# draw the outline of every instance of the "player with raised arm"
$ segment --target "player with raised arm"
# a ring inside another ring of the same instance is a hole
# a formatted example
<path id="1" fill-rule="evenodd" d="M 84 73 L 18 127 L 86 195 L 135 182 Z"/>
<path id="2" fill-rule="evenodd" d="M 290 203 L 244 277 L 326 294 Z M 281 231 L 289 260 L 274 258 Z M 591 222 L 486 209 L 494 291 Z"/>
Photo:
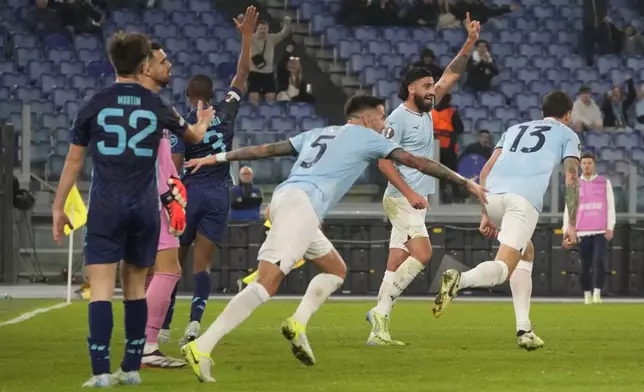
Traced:
<path id="1" fill-rule="evenodd" d="M 272 227 L 259 251 L 259 276 L 232 299 L 213 324 L 197 339 L 182 347 L 182 352 L 201 381 L 214 382 L 211 373 L 212 362 L 210 354 L 217 343 L 246 319 L 252 312 L 276 293 L 281 282 L 303 256 L 317 265 L 323 271 L 312 279 L 302 300 L 295 313 L 284 321 L 281 328 L 282 334 L 290 343 L 293 354 L 302 364 L 313 365 L 315 361 L 306 333 L 306 326 L 311 316 L 319 309 L 329 296 L 341 286 L 347 273 L 344 261 L 320 229 L 320 222 L 333 206 L 340 200 L 370 163 L 379 159 L 388 158 L 431 175 L 463 185 L 481 200 L 485 201 L 485 191 L 480 186 L 433 160 L 412 155 L 391 140 L 381 136 L 385 119 L 384 100 L 361 94 L 348 100 L 345 110 L 348 121 L 346 125 L 321 128 L 301 133 L 287 141 L 219 153 L 213 156 L 189 161 L 185 166 L 195 172 L 205 165 L 241 160 L 252 160 L 278 156 L 294 156 L 298 157 L 288 178 L 275 189 L 270 205 Z"/>
<path id="2" fill-rule="evenodd" d="M 60 244 L 64 226 L 72 226 L 64 211 L 65 201 L 82 168 L 86 148 L 90 148 L 94 168 L 92 181 L 84 247 L 86 270 L 92 290 L 89 305 L 89 330 L 88 345 L 93 375 L 83 386 L 87 387 L 108 387 L 115 384 L 137 384 L 141 382 L 139 372 L 145 337 L 147 310 L 144 287 L 148 268 L 154 265 L 160 229 L 160 201 L 157 183 L 156 160 L 163 129 L 167 129 L 190 142 L 196 142 L 202 139 L 213 116 L 213 109 L 200 110 L 198 125 L 190 126 L 156 94 L 140 84 L 151 53 L 151 43 L 145 35 L 118 32 L 109 40 L 108 54 L 117 76 L 115 83 L 97 93 L 81 107 L 71 127 L 70 147 L 61 176 L 53 206 L 53 237 Z M 126 352 L 118 370 L 110 376 L 110 343 L 113 326 L 112 298 L 115 287 L 117 269 L 119 262 L 124 300 Z"/>
<path id="3" fill-rule="evenodd" d="M 230 201 L 229 186 L 231 182 L 229 164 L 209 167 L 198 173 L 185 173 L 182 178 L 186 187 L 189 201 L 186 212 L 187 220 L 186 230 L 180 238 L 180 258 L 183 265 L 187 257 L 190 247 L 194 242 L 194 290 L 189 322 L 184 334 L 179 343 L 183 345 L 192 340 L 198 335 L 201 321 L 211 289 L 211 281 L 210 270 L 217 244 L 221 243 L 226 230 L 229 215 Z M 229 91 L 224 100 L 214 105 L 216 114 L 204 138 L 199 144 L 186 146 L 177 138 L 173 139 L 173 159 L 178 168 L 182 167 L 184 160 L 206 157 L 216 153 L 225 152 L 231 150 L 234 133 L 234 124 L 250 68 L 252 37 L 259 15 L 252 5 L 247 8 L 242 24 L 235 19 L 236 26 L 242 34 L 242 46 L 236 74 L 232 80 Z M 195 75 L 189 80 L 186 93 L 192 109 L 187 116 L 187 122 L 192 123 L 197 121 L 197 102 L 202 101 L 209 103 L 212 101 L 213 87 L 212 79 L 206 75 Z"/>
<path id="4" fill-rule="evenodd" d="M 565 201 L 572 224 L 564 234 L 563 247 L 570 247 L 577 241 L 575 227 L 577 214 L 579 187 L 578 169 L 581 146 L 577 134 L 568 127 L 573 103 L 568 95 L 560 91 L 554 91 L 544 98 L 542 108 L 544 119 L 527 122 L 510 127 L 503 135 L 496 147 L 493 165 L 484 183 L 489 190 L 488 202 L 483 209 L 480 231 L 489 236 L 499 228 L 498 238 L 500 245 L 495 260 L 482 262 L 474 268 L 463 273 L 453 270 L 446 271 L 443 276 L 441 289 L 435 298 L 433 312 L 436 317 L 440 317 L 459 290 L 475 287 L 489 287 L 501 284 L 515 273 L 521 271 L 519 276 L 512 286 L 525 286 L 520 290 L 513 288 L 517 318 L 528 322 L 519 330 L 518 341 L 520 346 L 529 349 L 537 348 L 544 343 L 533 332 L 528 318 L 531 289 L 531 278 L 528 272 L 533 266 L 526 261 L 520 263 L 522 253 L 527 249 L 536 226 L 553 169 L 562 161 L 565 169 Z"/>
<path id="5" fill-rule="evenodd" d="M 377 305 L 368 312 L 366 318 L 372 328 L 366 344 L 371 346 L 392 345 L 404 345 L 403 342 L 391 339 L 389 328 L 390 316 L 394 302 L 410 284 L 416 276 L 422 272 L 431 259 L 432 249 L 425 221 L 428 204 L 427 197 L 435 192 L 435 180 L 414 169 L 384 159 L 379 161 L 379 168 L 389 181 L 383 200 L 384 209 L 392 225 L 389 244 L 390 250 L 385 273 L 379 292 Z M 406 150 L 416 155 L 431 158 L 434 152 L 434 132 L 431 111 L 435 102 L 439 102 L 465 71 L 468 59 L 479 34 L 481 23 L 471 20 L 467 12 L 467 25 L 468 37 L 459 53 L 448 66 L 440 79 L 435 83 L 430 71 L 421 67 L 413 67 L 408 70 L 400 87 L 399 98 L 404 101 L 387 118 L 385 126 L 384 136 L 393 140 Z"/>
<path id="6" fill-rule="evenodd" d="M 170 132 L 164 129 L 158 152 L 159 191 L 162 200 L 179 199 L 173 203 L 172 213 L 161 212 L 160 220 L 161 227 L 154 270 L 148 272 L 153 274 L 146 292 L 148 315 L 146 331 L 146 341 L 143 351 L 142 366 L 160 368 L 178 368 L 186 365 L 185 360 L 168 357 L 159 350 L 158 341 L 158 335 L 171 301 L 171 295 L 177 283 L 181 277 L 181 268 L 178 255 L 179 242 L 177 237 L 184 231 L 186 222 L 185 209 L 186 201 L 185 188 L 178 178 L 178 174 L 172 159 L 170 143 Z M 170 82 L 171 71 L 172 65 L 162 47 L 157 43 L 153 42 L 151 46 L 152 51 L 148 62 L 149 66 L 142 79 L 142 85 L 152 91 L 157 93 Z M 168 181 L 172 182 L 178 195 L 173 197 L 172 190 L 167 186 Z"/>

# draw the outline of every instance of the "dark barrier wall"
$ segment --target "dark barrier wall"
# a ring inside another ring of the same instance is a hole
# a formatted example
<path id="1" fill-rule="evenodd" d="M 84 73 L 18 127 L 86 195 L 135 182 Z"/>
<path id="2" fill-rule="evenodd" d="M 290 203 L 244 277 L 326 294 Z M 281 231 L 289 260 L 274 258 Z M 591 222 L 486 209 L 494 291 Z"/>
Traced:
<path id="1" fill-rule="evenodd" d="M 354 220 L 327 220 L 322 229 L 344 258 L 348 268 L 347 278 L 342 288 L 342 293 L 356 295 L 377 294 L 384 273 L 387 257 L 390 226 L 379 220 L 358 221 Z M 407 291 L 407 295 L 427 295 L 442 263 L 450 266 L 463 264 L 463 268 L 468 269 L 483 261 L 493 259 L 499 244 L 495 241 L 488 241 L 479 235 L 476 225 L 433 224 L 428 227 L 433 247 L 433 255 L 428 269 L 414 280 Z M 538 227 L 533 237 L 536 252 L 533 276 L 533 296 L 578 296 L 583 294 L 579 282 L 580 262 L 577 250 L 565 250 L 561 248 L 562 235 L 560 227 L 545 224 Z M 609 295 L 634 296 L 644 295 L 644 227 L 635 225 L 617 225 L 606 265 L 609 272 L 603 292 Z M 256 257 L 264 236 L 264 229 L 261 223 L 230 223 L 226 244 L 218 250 L 212 270 L 214 292 L 237 292 L 237 280 L 255 269 L 257 265 Z M 303 268 L 291 271 L 280 289 L 279 294 L 303 294 L 309 281 L 318 271 L 314 265 L 307 263 Z M 184 269 L 183 290 L 192 290 L 191 254 Z M 509 293 L 509 286 L 506 284 L 495 289 L 495 293 Z M 482 295 L 490 290 L 481 290 Z"/>

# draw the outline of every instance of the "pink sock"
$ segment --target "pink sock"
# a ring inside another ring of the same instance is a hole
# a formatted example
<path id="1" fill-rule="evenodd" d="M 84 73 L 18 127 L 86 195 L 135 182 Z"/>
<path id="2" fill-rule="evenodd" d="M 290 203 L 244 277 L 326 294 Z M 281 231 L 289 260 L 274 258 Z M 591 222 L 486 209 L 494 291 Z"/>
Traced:
<path id="1" fill-rule="evenodd" d="M 148 316 L 146 330 L 146 343 L 157 344 L 158 340 L 158 335 L 166 316 L 171 300 L 171 295 L 181 276 L 173 274 L 155 273 L 152 279 L 146 294 L 148 310 Z"/>
<path id="2" fill-rule="evenodd" d="M 148 290 L 154 276 L 154 274 L 150 274 L 146 276 L 145 285 L 144 287 L 146 294 Z"/>

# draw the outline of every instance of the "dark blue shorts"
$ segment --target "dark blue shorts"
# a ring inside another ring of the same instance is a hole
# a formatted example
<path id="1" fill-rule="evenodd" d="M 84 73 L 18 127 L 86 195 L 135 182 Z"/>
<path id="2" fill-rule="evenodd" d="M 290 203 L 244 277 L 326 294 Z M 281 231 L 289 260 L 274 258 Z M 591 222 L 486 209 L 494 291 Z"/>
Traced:
<path id="1" fill-rule="evenodd" d="M 153 266 L 155 262 L 160 231 L 160 216 L 158 203 L 131 205 L 123 205 L 119 203 L 97 200 L 93 197 L 88 212 L 88 219 L 85 234 L 85 263 L 89 265 L 94 264 L 106 264 L 115 263 L 123 260 L 129 264 L 144 268 Z"/>
<path id="2" fill-rule="evenodd" d="M 196 237 L 197 232 L 199 233 L 215 244 L 220 244 L 224 238 L 229 218 L 230 202 L 229 186 L 216 185 L 212 185 L 201 183 L 186 184 L 188 201 L 186 211 L 187 223 L 186 228 L 183 234 L 180 238 L 180 244 L 183 246 L 192 244 Z"/>

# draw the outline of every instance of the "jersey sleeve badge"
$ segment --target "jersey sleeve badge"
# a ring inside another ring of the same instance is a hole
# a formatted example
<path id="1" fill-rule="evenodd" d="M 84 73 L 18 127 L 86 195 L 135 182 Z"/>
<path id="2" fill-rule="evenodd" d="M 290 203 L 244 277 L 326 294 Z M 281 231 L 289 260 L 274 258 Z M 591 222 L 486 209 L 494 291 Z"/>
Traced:
<path id="1" fill-rule="evenodd" d="M 391 127 L 387 127 L 383 133 L 383 136 L 387 139 L 392 139 L 395 133 L 394 129 Z"/>

